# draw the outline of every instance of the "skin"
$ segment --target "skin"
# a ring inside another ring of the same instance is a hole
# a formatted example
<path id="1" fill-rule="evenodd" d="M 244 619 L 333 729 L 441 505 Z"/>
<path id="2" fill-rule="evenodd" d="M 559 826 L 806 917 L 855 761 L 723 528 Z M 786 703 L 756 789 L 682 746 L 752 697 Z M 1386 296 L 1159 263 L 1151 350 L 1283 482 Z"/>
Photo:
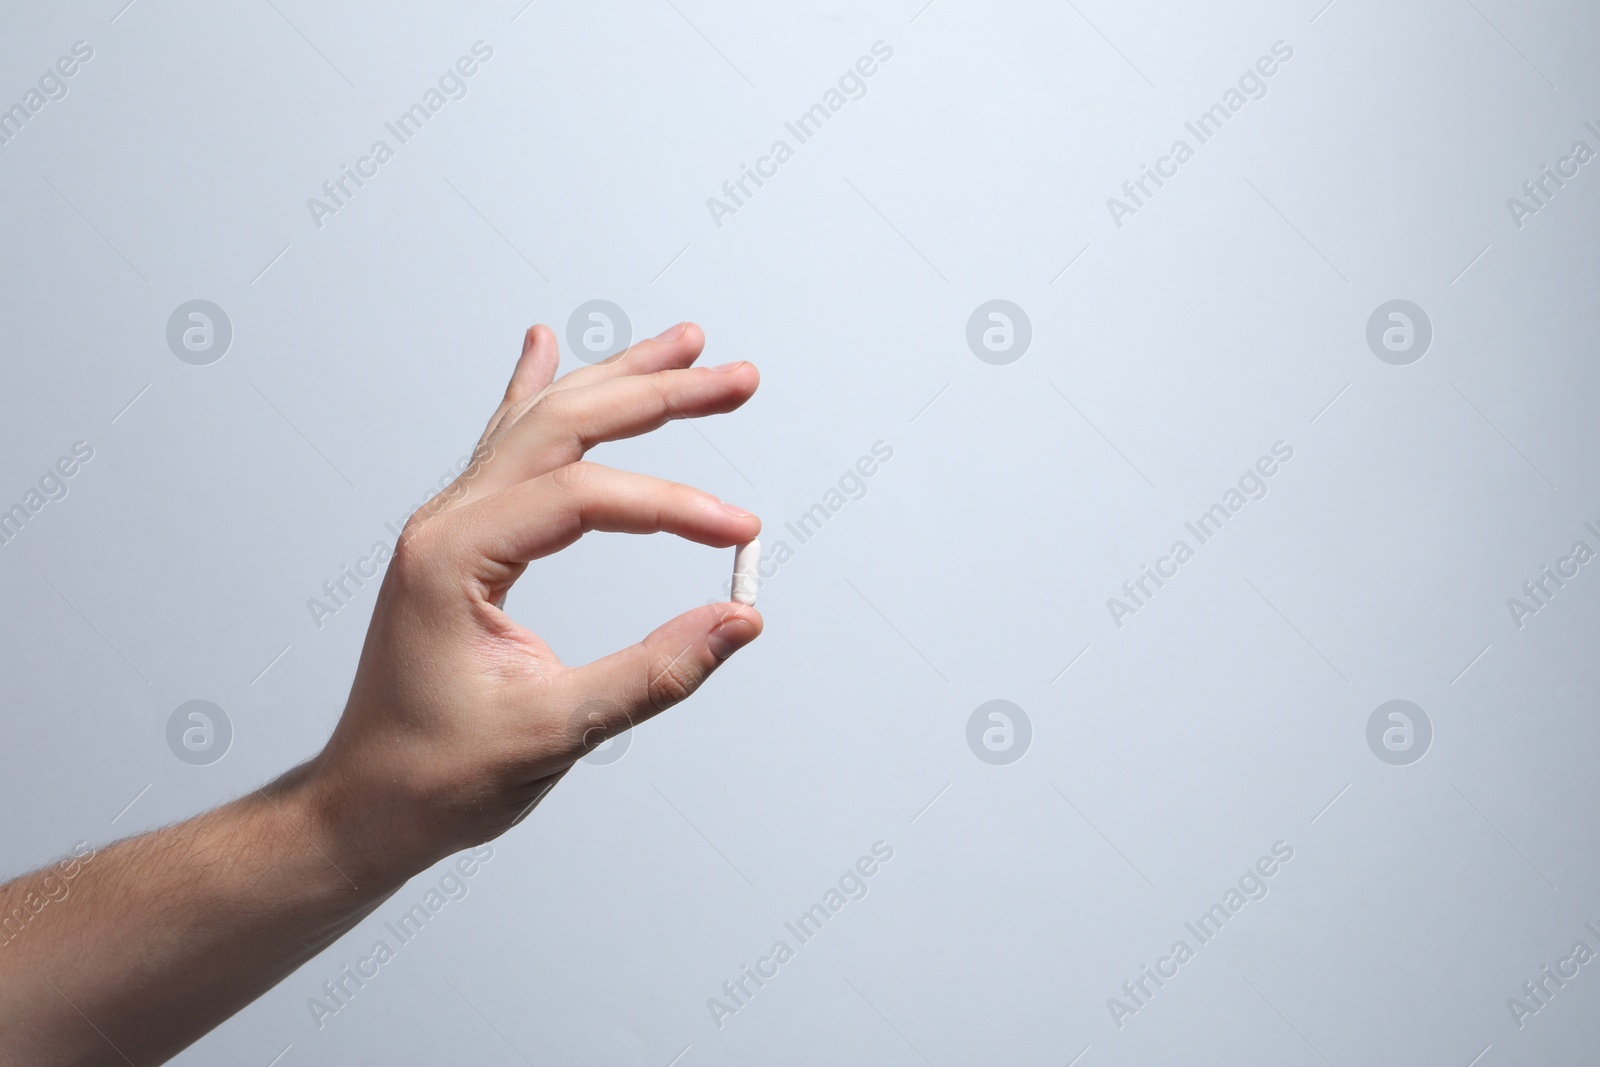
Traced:
<path id="1" fill-rule="evenodd" d="M 347 706 L 323 751 L 256 792 L 180 824 L 80 854 L 0 887 L 0 1062 L 44 1065 L 155 1064 L 169 1059 L 311 959 L 435 861 L 497 837 L 526 817 L 577 760 L 606 739 L 686 699 L 726 659 L 761 633 L 762 617 L 751 607 L 728 603 L 698 607 L 662 625 L 641 642 L 585 666 L 564 666 L 541 638 L 502 613 L 505 595 L 530 561 L 558 552 L 589 530 L 674 534 L 708 546 L 729 547 L 758 536 L 760 519 L 698 489 L 592 464 L 582 458 L 594 444 L 649 433 L 669 420 L 732 412 L 755 392 L 760 376 L 749 362 L 694 369 L 705 339 L 696 325 L 682 324 L 613 358 L 553 380 L 559 358 L 554 332 L 541 325 L 527 331 L 521 358 L 467 472 L 407 522 L 382 583 Z"/>

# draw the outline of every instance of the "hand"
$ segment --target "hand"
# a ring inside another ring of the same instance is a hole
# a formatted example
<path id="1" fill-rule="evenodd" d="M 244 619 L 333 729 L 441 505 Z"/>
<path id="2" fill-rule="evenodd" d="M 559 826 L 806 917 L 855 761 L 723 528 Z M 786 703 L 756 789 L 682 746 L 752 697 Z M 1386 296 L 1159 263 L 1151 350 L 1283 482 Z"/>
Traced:
<path id="1" fill-rule="evenodd" d="M 658 629 L 641 643 L 583 667 L 566 668 L 537 636 L 517 625 L 498 606 L 528 562 L 559 550 L 589 530 L 671 533 L 722 548 L 756 537 L 760 520 L 697 490 L 582 462 L 593 444 L 649 432 L 668 420 L 732 411 L 754 394 L 759 376 L 748 362 L 715 369 L 689 369 L 704 345 L 699 329 L 686 324 L 551 385 L 558 358 L 554 335 L 543 326 L 529 330 L 517 369 L 467 472 L 408 522 L 384 577 L 347 708 L 321 754 L 250 794 L 192 819 L 100 849 L 72 881 L 72 902 L 38 910 L 26 904 L 46 875 L 28 875 L 0 887 L 0 914 L 30 916 L 22 932 L 8 929 L 0 960 L 0 1061 L 68 1065 L 110 1062 L 164 1062 L 358 924 L 413 875 L 445 855 L 495 837 L 524 816 L 575 761 L 606 738 L 686 698 L 726 658 L 759 635 L 763 620 L 752 608 L 729 603 L 696 608 Z"/>
<path id="2" fill-rule="evenodd" d="M 586 531 L 668 532 L 708 546 L 729 547 L 758 536 L 760 519 L 695 488 L 592 464 L 581 458 L 595 444 L 649 433 L 671 419 L 725 413 L 740 407 L 757 389 L 760 376 L 750 362 L 691 369 L 705 342 L 698 327 L 685 323 L 600 364 L 576 370 L 551 384 L 559 358 L 555 335 L 544 325 L 529 330 L 514 374 L 466 472 L 407 522 L 384 577 L 346 710 L 328 744 L 310 768 L 310 786 L 341 844 L 340 852 L 367 877 L 402 880 L 445 855 L 497 836 L 522 819 L 579 758 L 609 738 L 687 698 L 728 657 L 758 636 L 764 623 L 754 608 L 730 603 L 698 607 L 664 624 L 639 643 L 583 667 L 565 667 L 543 640 L 508 617 L 499 606 L 528 563 L 567 547 Z"/>

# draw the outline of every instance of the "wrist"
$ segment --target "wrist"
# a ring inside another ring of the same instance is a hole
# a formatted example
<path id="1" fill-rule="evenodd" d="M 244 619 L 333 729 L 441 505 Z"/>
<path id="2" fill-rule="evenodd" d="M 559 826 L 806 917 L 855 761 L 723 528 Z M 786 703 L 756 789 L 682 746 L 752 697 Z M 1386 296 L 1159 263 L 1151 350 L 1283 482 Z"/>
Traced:
<path id="1" fill-rule="evenodd" d="M 308 837 L 359 887 L 391 892 L 438 860 L 466 846 L 445 844 L 427 811 L 402 776 L 351 773 L 348 762 L 327 750 L 278 781 L 287 783 L 304 820 Z"/>
<path id="2" fill-rule="evenodd" d="M 331 901 L 347 901 L 355 907 L 389 895 L 419 870 L 404 862 L 402 853 L 378 828 L 368 807 L 338 788 L 339 783 L 323 770 L 320 756 L 286 773 L 251 796 L 266 816 L 273 817 L 285 838 L 283 847 L 309 874 Z"/>

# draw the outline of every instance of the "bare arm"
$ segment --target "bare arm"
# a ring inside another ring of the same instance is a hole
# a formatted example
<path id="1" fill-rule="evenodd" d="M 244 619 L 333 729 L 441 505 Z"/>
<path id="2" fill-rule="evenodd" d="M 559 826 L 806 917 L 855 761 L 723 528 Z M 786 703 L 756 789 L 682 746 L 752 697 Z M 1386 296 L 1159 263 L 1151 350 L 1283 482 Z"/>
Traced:
<path id="1" fill-rule="evenodd" d="M 755 537 L 760 520 L 696 489 L 583 462 L 588 447 L 648 432 L 670 420 L 732 411 L 753 394 L 759 377 L 748 362 L 712 369 L 691 368 L 704 343 L 691 324 L 551 384 L 558 358 L 553 333 L 541 326 L 529 331 L 516 372 L 467 473 L 408 522 L 385 576 L 348 704 L 328 745 L 317 757 L 256 792 L 176 826 L 85 853 L 0 887 L 0 1062 L 53 1065 L 156 1063 L 169 1059 L 332 943 L 417 873 L 443 857 L 494 838 L 524 818 L 577 760 L 606 739 L 686 698 L 727 657 L 760 634 L 761 618 L 752 607 L 728 603 L 693 609 L 659 628 L 638 644 L 580 668 L 564 666 L 539 637 L 516 624 L 497 607 L 528 562 L 559 550 L 590 530 L 672 534 L 724 548 Z"/>
<path id="2" fill-rule="evenodd" d="M 255 793 L 170 828 L 117 843 L 17 880 L 0 889 L 0 914 L 13 917 L 0 951 L 0 1060 L 30 1064 L 152 1063 L 167 1059 L 281 980 L 351 927 L 404 883 L 404 873 L 363 864 L 330 832 L 334 823 L 320 807 L 306 767 Z"/>

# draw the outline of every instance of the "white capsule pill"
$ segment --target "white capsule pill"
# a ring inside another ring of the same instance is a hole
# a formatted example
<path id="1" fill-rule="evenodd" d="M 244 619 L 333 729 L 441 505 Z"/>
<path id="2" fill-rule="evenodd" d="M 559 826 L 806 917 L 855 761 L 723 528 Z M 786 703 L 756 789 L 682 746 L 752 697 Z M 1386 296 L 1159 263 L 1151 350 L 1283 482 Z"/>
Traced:
<path id="1" fill-rule="evenodd" d="M 736 551 L 731 589 L 733 602 L 745 605 L 753 606 L 756 602 L 758 586 L 758 565 L 760 557 L 760 544 L 758 540 L 752 540 L 737 546 Z"/>

